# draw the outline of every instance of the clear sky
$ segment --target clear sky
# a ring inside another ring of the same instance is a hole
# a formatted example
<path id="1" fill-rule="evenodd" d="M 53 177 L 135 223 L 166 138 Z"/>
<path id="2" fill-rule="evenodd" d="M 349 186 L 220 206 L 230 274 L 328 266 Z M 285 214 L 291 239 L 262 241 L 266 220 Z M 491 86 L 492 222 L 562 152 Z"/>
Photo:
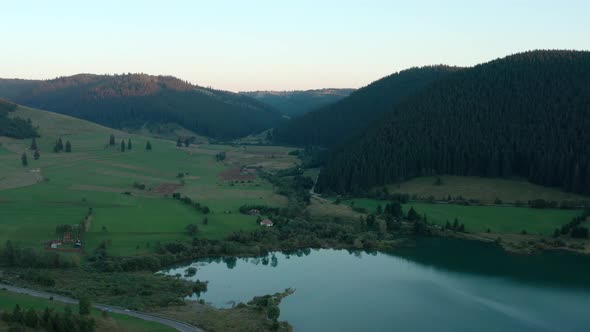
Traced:
<path id="1" fill-rule="evenodd" d="M 79 73 L 111 73 L 138 72 L 173 75 L 200 85 L 235 91 L 246 90 L 285 90 L 330 87 L 360 87 L 386 75 L 409 67 L 443 63 L 452 65 L 469 66 L 517 52 L 534 49 L 590 49 L 590 0 L 454 0 L 356 1 L 260 0 L 156 1 L 106 0 L 94 1 L 0 0 L 0 77 L 37 78 L 43 79 Z"/>

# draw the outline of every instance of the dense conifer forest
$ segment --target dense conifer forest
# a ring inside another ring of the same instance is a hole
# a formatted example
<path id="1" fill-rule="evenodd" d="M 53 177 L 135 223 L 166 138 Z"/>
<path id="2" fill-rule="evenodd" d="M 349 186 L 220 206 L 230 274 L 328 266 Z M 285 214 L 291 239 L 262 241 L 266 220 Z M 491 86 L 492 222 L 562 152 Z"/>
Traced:
<path id="1" fill-rule="evenodd" d="M 22 119 L 17 117 L 10 117 L 7 115 L 17 109 L 17 105 L 11 102 L 1 99 L 0 100 L 0 136 L 4 136 L 16 138 L 22 138 L 37 137 L 38 133 L 29 120 Z"/>
<path id="2" fill-rule="evenodd" d="M 326 192 L 361 192 L 378 185 L 397 182 L 417 176 L 431 174 L 472 175 L 490 177 L 504 177 L 521 176 L 534 183 L 558 187 L 577 193 L 590 193 L 590 52 L 566 51 L 532 51 L 518 54 L 459 71 L 439 80 L 399 105 L 396 111 L 388 113 L 377 121 L 359 138 L 334 150 L 320 176 L 315 190 Z"/>
<path id="3" fill-rule="evenodd" d="M 357 134 L 369 126 L 371 122 L 384 113 L 393 111 L 402 100 L 436 80 L 459 69 L 445 66 L 430 66 L 419 68 L 413 68 L 388 76 L 354 92 L 349 96 L 339 101 L 294 119 L 279 126 L 274 129 L 274 140 L 279 143 L 299 145 L 334 146 Z"/>
<path id="4" fill-rule="evenodd" d="M 10 96 L 14 102 L 80 118 L 117 128 L 132 128 L 139 127 L 147 123 L 176 123 L 199 134 L 220 139 L 229 139 L 244 136 L 271 128 L 281 120 L 281 115 L 271 107 L 258 101 L 243 95 L 200 87 L 170 76 L 152 76 L 143 74 L 109 75 L 99 75 L 82 74 L 45 81 L 0 80 L 0 96 Z"/>

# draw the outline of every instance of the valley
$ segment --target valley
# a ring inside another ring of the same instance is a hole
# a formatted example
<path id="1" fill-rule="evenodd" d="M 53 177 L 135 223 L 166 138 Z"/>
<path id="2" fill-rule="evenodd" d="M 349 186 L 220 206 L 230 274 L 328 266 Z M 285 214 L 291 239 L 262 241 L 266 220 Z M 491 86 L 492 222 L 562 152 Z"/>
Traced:
<path id="1" fill-rule="evenodd" d="M 237 93 L 202 86 L 172 76 L 137 73 L 115 74 L 79 74 L 40 80 L 0 79 L 0 286 L 0 331 L 138 331 L 201 330 L 209 332 L 374 331 L 411 330 L 471 331 L 477 326 L 486 331 L 581 331 L 588 322 L 582 311 L 589 304 L 588 261 L 590 253 L 590 144 L 588 106 L 590 102 L 590 51 L 535 50 L 509 55 L 472 66 L 430 65 L 399 70 L 356 89 L 258 90 Z M 43 291 L 41 298 L 29 297 Z"/>

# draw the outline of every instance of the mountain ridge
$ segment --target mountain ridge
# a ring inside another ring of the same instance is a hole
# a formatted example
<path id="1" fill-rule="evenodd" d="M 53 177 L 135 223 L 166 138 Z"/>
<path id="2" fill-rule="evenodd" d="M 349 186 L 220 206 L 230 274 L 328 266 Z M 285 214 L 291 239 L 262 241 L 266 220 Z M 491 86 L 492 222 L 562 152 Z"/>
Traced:
<path id="1" fill-rule="evenodd" d="M 284 144 L 325 146 L 335 146 L 353 137 L 366 128 L 381 114 L 392 111 L 398 103 L 434 81 L 461 68 L 442 65 L 416 67 L 397 72 L 375 81 L 368 85 L 353 92 L 347 97 L 277 126 L 273 132 L 275 142 Z"/>
<path id="2" fill-rule="evenodd" d="M 149 122 L 166 123 L 175 123 L 201 135 L 222 139 L 231 139 L 262 131 L 272 127 L 281 121 L 281 114 L 271 107 L 252 98 L 232 92 L 211 89 L 192 84 L 172 76 L 140 74 L 113 75 L 80 74 L 47 80 L 28 80 L 0 79 L 0 96 L 4 96 L 20 104 L 77 117 L 117 128 L 130 127 L 139 127 Z"/>

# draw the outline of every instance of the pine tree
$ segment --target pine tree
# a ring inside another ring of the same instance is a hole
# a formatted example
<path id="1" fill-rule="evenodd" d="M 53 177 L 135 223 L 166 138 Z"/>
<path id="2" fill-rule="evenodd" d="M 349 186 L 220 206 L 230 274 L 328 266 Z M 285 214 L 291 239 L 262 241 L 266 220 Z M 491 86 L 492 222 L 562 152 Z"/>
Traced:
<path id="1" fill-rule="evenodd" d="M 125 152 L 125 143 L 123 139 L 121 142 L 121 146 L 120 148 L 121 152 Z"/>
<path id="2" fill-rule="evenodd" d="M 24 321 L 25 325 L 31 328 L 35 328 L 38 326 L 39 320 L 38 316 L 36 312 L 33 308 L 29 308 L 26 313 L 24 319 Z"/>
<path id="3" fill-rule="evenodd" d="M 59 152 L 63 151 L 64 147 L 63 141 L 62 141 L 61 137 L 60 137 L 57 142 L 57 145 L 58 151 L 61 151 Z"/>
<path id="4" fill-rule="evenodd" d="M 65 147 L 65 151 L 66 153 L 70 153 L 71 151 L 71 143 L 68 141 L 70 140 L 66 141 Z"/>
<path id="5" fill-rule="evenodd" d="M 12 320 L 13 322 L 22 323 L 24 322 L 24 316 L 22 311 L 19 305 L 17 304 L 16 304 L 13 310 L 12 315 Z"/>
<path id="6" fill-rule="evenodd" d="M 177 140 L 176 146 L 179 147 L 183 146 L 182 145 L 182 142 L 180 136 Z"/>
<path id="7" fill-rule="evenodd" d="M 30 150 L 36 150 L 38 149 L 37 145 L 36 138 L 33 137 L 30 147 Z"/>
<path id="8" fill-rule="evenodd" d="M 416 211 L 415 211 L 413 207 L 412 206 L 408 212 L 407 217 L 407 219 L 410 221 L 416 221 L 420 219 L 420 217 Z"/>
<path id="9" fill-rule="evenodd" d="M 115 137 L 112 133 L 110 136 L 109 143 L 110 146 L 114 146 L 115 144 Z"/>
<path id="10" fill-rule="evenodd" d="M 79 302 L 79 314 L 82 315 L 89 315 L 91 311 L 92 307 L 92 304 L 90 298 L 87 296 L 85 296 L 81 298 Z"/>
<path id="11" fill-rule="evenodd" d="M 127 150 L 131 150 L 132 148 L 132 146 L 131 139 L 128 139 L 127 148 Z"/>
<path id="12" fill-rule="evenodd" d="M 21 161 L 23 166 L 28 166 L 28 161 L 26 153 L 23 152 L 22 156 L 21 157 Z"/>
<path id="13" fill-rule="evenodd" d="M 34 155 L 34 160 L 38 160 L 40 157 L 40 155 L 39 150 L 35 150 Z"/>
<path id="14" fill-rule="evenodd" d="M 184 142 L 185 147 L 189 147 L 190 143 L 189 139 L 187 137 Z"/>
<path id="15" fill-rule="evenodd" d="M 152 149 L 152 147 L 150 141 L 147 141 L 145 149 L 148 151 L 151 151 Z"/>

